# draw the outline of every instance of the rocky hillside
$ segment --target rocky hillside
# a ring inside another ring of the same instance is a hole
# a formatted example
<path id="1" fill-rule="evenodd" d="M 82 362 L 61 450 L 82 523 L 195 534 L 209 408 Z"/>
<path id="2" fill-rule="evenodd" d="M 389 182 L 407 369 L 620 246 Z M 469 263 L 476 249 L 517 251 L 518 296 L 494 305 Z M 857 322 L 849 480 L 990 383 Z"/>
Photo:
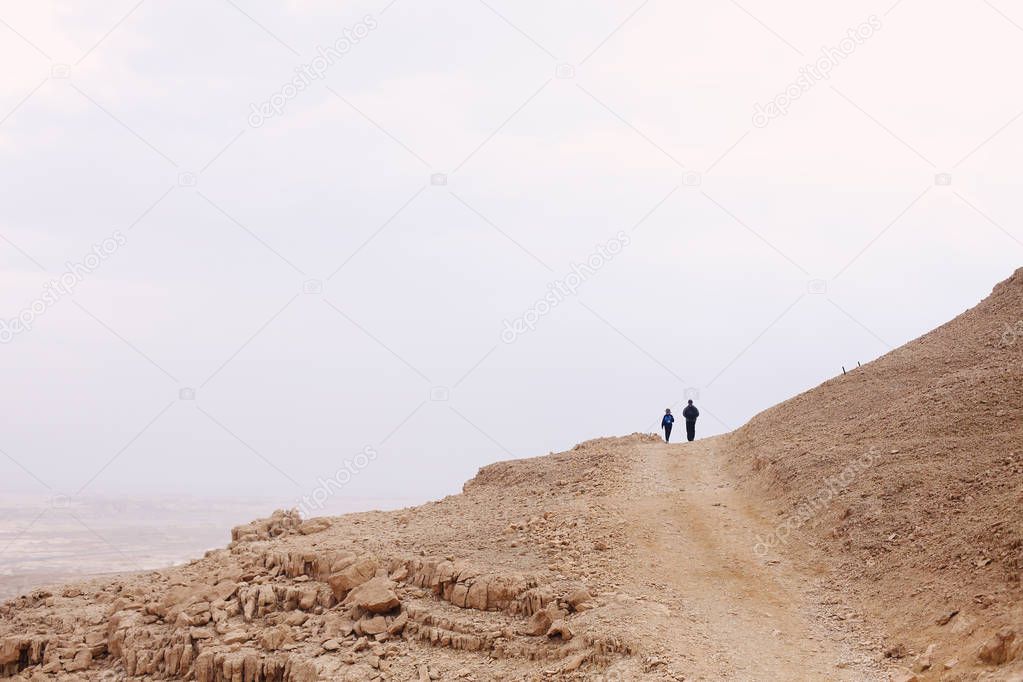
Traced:
<path id="1" fill-rule="evenodd" d="M 35 590 L 0 606 L 0 678 L 43 680 L 187 679 L 202 682 L 422 681 L 665 680 L 1023 680 L 1023 269 L 972 310 L 886 356 L 768 410 L 729 436 L 671 445 L 645 434 L 588 441 L 568 452 L 486 466 L 458 495 L 410 509 L 304 520 L 288 511 L 233 529 L 230 544 L 182 567 Z"/>
<path id="2" fill-rule="evenodd" d="M 302 682 L 314 680 L 572 679 L 578 669 L 638 671 L 628 639 L 606 621 L 606 600 L 590 593 L 617 586 L 613 564 L 629 554 L 625 546 L 613 554 L 607 550 L 622 539 L 614 517 L 588 518 L 587 508 L 616 489 L 615 479 L 600 472 L 614 470 L 616 438 L 582 444 L 570 453 L 485 467 L 460 496 L 397 512 L 379 512 L 306 520 L 289 511 L 234 529 L 230 545 L 184 567 L 33 592 L 0 606 L 0 676 L 33 679 L 194 679 L 200 682 Z M 653 436 L 637 436 L 627 442 L 657 441 Z"/>
<path id="3" fill-rule="evenodd" d="M 925 679 L 961 679 L 957 662 L 977 665 L 977 674 L 988 669 L 998 679 L 1009 679 L 1009 668 L 1023 673 L 1023 665 L 1003 667 L 1023 649 L 1023 387 L 1023 272 L 1021 268 L 980 304 L 937 329 L 876 360 L 757 415 L 730 437 L 728 450 L 733 467 L 779 514 L 774 531 L 764 538 L 760 552 L 817 550 L 812 557 L 833 571 L 888 635 L 887 654 Z"/>

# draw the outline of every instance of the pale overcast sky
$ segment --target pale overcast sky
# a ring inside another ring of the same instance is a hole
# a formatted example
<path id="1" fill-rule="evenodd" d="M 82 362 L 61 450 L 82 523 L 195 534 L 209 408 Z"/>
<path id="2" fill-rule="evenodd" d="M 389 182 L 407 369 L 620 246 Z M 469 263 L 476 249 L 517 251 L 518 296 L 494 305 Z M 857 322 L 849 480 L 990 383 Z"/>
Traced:
<path id="1" fill-rule="evenodd" d="M 1021 190 L 1023 10 L 1006 0 L 835 2 L 520 1 L 110 0 L 100 3 L 2 0 L 0 6 L 0 364 L 3 374 L 0 493 L 264 495 L 298 500 L 367 447 L 376 455 L 345 483 L 341 496 L 423 499 L 453 493 L 486 462 L 558 451 L 593 437 L 654 430 L 664 408 L 698 394 L 701 437 L 738 427 L 757 412 L 928 331 L 976 303 L 1023 261 Z"/>

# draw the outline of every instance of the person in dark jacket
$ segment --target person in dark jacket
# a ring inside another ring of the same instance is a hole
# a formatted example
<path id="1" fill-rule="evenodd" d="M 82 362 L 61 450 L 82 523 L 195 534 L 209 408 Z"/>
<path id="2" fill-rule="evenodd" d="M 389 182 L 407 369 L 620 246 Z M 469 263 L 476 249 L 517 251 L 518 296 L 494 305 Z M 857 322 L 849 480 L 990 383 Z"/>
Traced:
<path id="1" fill-rule="evenodd" d="M 670 436 L 674 419 L 670 409 L 666 409 L 664 417 L 662 419 L 661 426 L 664 430 L 665 434 L 665 441 L 666 443 L 670 441 Z"/>
<path id="2" fill-rule="evenodd" d="M 688 404 L 682 414 L 686 422 L 687 440 L 691 442 L 695 439 L 695 427 L 696 421 L 699 415 L 699 411 L 694 405 L 692 400 L 688 400 Z"/>

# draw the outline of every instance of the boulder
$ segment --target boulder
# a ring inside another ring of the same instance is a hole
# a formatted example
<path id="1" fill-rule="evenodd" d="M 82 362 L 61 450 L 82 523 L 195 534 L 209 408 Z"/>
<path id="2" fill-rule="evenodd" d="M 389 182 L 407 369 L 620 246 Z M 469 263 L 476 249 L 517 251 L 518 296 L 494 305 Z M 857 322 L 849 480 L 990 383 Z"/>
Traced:
<path id="1" fill-rule="evenodd" d="M 983 644 L 978 652 L 978 657 L 981 662 L 993 665 L 1000 665 L 1013 660 L 1019 653 L 1021 647 L 1015 631 L 1006 626 L 993 635 L 988 641 Z"/>
<path id="2" fill-rule="evenodd" d="M 486 579 L 478 579 L 468 586 L 465 602 L 465 607 L 483 611 L 487 609 L 488 602 L 487 597 L 489 584 Z"/>
<path id="3" fill-rule="evenodd" d="M 223 644 L 235 644 L 247 641 L 249 637 L 248 633 L 243 630 L 232 630 L 223 635 L 222 640 Z"/>
<path id="4" fill-rule="evenodd" d="M 400 601 L 394 591 L 394 583 L 383 577 L 370 579 L 351 590 L 344 602 L 345 605 L 353 605 L 375 614 L 387 613 L 400 605 Z"/>
<path id="5" fill-rule="evenodd" d="M 291 630 L 286 626 L 276 626 L 264 630 L 260 638 L 260 644 L 263 649 L 270 651 L 281 649 L 284 644 L 291 641 Z"/>
<path id="6" fill-rule="evenodd" d="M 237 592 L 238 586 L 237 582 L 233 580 L 222 580 L 208 589 L 206 596 L 209 601 L 226 601 L 232 597 Z"/>
<path id="7" fill-rule="evenodd" d="M 546 634 L 549 638 L 560 637 L 563 641 L 567 641 L 571 640 L 574 634 L 568 624 L 563 620 L 556 620 L 551 625 Z"/>
<path id="8" fill-rule="evenodd" d="M 376 635 L 387 631 L 387 623 L 385 617 L 381 615 L 377 615 L 365 618 L 360 621 L 362 632 L 368 635 Z"/>
<path id="9" fill-rule="evenodd" d="M 369 557 L 364 557 L 328 577 L 328 582 L 336 599 L 343 599 L 351 590 L 373 578 L 378 568 L 376 561 Z"/>
<path id="10" fill-rule="evenodd" d="M 589 607 L 589 606 L 592 601 L 592 596 L 586 589 L 580 588 L 574 590 L 567 595 L 565 599 L 573 611 L 582 611 Z"/>
<path id="11" fill-rule="evenodd" d="M 523 635 L 530 636 L 539 636 L 547 633 L 552 624 L 552 620 L 549 614 L 545 611 L 537 611 L 527 620 L 526 624 L 521 627 L 518 632 Z"/>
<path id="12" fill-rule="evenodd" d="M 395 618 L 387 628 L 387 632 L 392 635 L 398 635 L 403 631 L 409 620 L 408 612 L 403 612 Z"/>
<path id="13" fill-rule="evenodd" d="M 309 615 L 300 611 L 296 611 L 286 616 L 285 622 L 287 625 L 296 626 L 301 626 L 309 619 Z"/>
<path id="14" fill-rule="evenodd" d="M 66 667 L 67 671 L 72 672 L 86 670 L 92 665 L 92 653 L 90 648 L 84 648 L 78 650 L 75 654 L 72 661 L 67 664 Z"/>

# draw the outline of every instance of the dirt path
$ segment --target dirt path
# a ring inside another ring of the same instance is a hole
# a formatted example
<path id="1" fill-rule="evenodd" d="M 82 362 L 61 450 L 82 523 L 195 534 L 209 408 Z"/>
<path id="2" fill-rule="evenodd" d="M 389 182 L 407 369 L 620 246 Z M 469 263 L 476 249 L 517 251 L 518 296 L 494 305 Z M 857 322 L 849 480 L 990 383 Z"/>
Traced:
<path id="1" fill-rule="evenodd" d="M 639 555 L 632 578 L 657 605 L 650 609 L 649 634 L 661 643 L 667 665 L 688 679 L 775 680 L 884 680 L 888 677 L 881 673 L 849 624 L 837 619 L 834 606 L 826 607 L 820 579 L 778 556 L 758 557 L 753 550 L 757 535 L 770 532 L 770 518 L 737 490 L 720 464 L 721 439 L 708 439 L 689 444 L 646 444 L 641 446 L 631 482 L 635 492 L 622 507 Z"/>

